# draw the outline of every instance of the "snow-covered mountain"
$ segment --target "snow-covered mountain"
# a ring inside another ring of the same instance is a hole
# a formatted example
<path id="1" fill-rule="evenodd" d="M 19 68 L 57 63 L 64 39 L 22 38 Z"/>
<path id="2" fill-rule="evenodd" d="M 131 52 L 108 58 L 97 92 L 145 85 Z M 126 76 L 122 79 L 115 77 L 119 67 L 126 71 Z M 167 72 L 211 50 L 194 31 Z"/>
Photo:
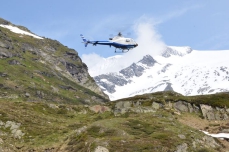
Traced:
<path id="1" fill-rule="evenodd" d="M 106 94 L 108 94 L 111 100 L 114 100 L 135 95 L 159 91 L 168 90 L 173 90 L 180 93 L 184 95 L 191 95 L 210 94 L 212 93 L 229 91 L 229 50 L 217 51 L 201 51 L 193 50 L 189 47 L 175 47 L 169 46 L 159 55 L 155 56 L 147 55 L 143 56 L 141 60 L 135 62 L 130 65 L 115 72 L 104 73 L 94 76 L 95 81 L 102 89 Z M 101 62 L 101 64 L 97 64 L 93 69 L 89 69 L 89 73 L 91 71 L 95 72 L 96 68 L 100 74 L 102 70 L 107 71 L 106 68 L 115 68 L 116 63 L 119 63 L 121 56 L 116 56 L 105 59 L 105 62 Z"/>

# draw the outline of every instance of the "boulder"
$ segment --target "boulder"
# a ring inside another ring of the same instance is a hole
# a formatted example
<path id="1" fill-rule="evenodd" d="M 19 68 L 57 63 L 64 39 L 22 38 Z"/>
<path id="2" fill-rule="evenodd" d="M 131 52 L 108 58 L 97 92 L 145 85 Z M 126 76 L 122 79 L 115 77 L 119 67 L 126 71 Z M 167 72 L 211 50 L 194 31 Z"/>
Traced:
<path id="1" fill-rule="evenodd" d="M 106 148 L 101 146 L 98 146 L 96 147 L 94 152 L 108 152 L 110 151 Z"/>
<path id="2" fill-rule="evenodd" d="M 25 95 L 27 98 L 31 96 L 27 91 L 25 94 Z"/>
<path id="3" fill-rule="evenodd" d="M 183 144 L 177 146 L 177 150 L 174 152 L 187 152 L 188 147 L 187 143 L 183 143 Z"/>
<path id="4" fill-rule="evenodd" d="M 160 108 L 161 106 L 162 105 L 156 102 L 153 102 L 152 104 L 152 108 L 156 110 Z"/>
<path id="5" fill-rule="evenodd" d="M 200 104 L 200 108 L 203 116 L 205 119 L 212 120 L 216 120 L 215 113 L 214 109 L 210 106 L 202 104 Z M 217 118 L 220 119 L 220 117 L 218 114 Z"/>
<path id="6" fill-rule="evenodd" d="M 176 102 L 174 104 L 174 108 L 179 111 L 184 112 L 188 112 L 189 111 L 188 104 L 188 103 L 181 101 Z"/>
<path id="7" fill-rule="evenodd" d="M 0 47 L 0 58 L 9 58 L 13 57 L 12 53 L 10 53 L 7 49 Z"/>

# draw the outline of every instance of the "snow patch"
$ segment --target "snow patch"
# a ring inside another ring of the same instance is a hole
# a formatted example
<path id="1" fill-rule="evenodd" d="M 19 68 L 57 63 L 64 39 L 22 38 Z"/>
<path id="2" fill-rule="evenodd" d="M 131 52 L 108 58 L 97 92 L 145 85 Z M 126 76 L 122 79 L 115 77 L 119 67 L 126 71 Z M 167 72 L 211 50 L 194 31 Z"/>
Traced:
<path id="1" fill-rule="evenodd" d="M 225 138 L 229 139 L 229 133 L 222 133 L 214 134 L 210 134 L 210 133 L 206 131 L 201 131 L 207 135 L 217 138 Z"/>
<path id="2" fill-rule="evenodd" d="M 0 24 L 1 27 L 6 28 L 15 33 L 25 35 L 31 36 L 38 39 L 43 39 L 43 38 L 28 32 L 20 29 L 17 27 L 10 25 L 4 25 Z"/>

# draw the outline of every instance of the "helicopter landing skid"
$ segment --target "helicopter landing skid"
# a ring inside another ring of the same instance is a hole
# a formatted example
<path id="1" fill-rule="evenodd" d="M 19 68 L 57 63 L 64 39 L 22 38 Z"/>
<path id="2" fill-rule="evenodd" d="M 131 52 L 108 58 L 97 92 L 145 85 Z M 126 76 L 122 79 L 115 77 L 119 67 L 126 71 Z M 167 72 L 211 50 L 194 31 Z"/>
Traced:
<path id="1" fill-rule="evenodd" d="M 116 51 L 116 49 L 115 49 L 115 53 L 125 53 L 129 52 L 129 50 L 125 51 L 123 50 L 119 52 Z"/>

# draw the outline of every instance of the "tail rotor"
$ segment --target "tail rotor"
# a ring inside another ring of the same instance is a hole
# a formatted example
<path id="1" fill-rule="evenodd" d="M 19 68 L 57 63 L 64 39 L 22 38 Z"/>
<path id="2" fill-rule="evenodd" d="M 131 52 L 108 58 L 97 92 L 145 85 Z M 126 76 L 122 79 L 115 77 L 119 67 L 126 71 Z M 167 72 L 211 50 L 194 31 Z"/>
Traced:
<path id="1" fill-rule="evenodd" d="M 81 33 L 80 35 L 83 41 L 82 43 L 86 44 L 85 45 L 86 48 L 87 46 L 90 41 L 85 39 L 85 38 Z"/>

